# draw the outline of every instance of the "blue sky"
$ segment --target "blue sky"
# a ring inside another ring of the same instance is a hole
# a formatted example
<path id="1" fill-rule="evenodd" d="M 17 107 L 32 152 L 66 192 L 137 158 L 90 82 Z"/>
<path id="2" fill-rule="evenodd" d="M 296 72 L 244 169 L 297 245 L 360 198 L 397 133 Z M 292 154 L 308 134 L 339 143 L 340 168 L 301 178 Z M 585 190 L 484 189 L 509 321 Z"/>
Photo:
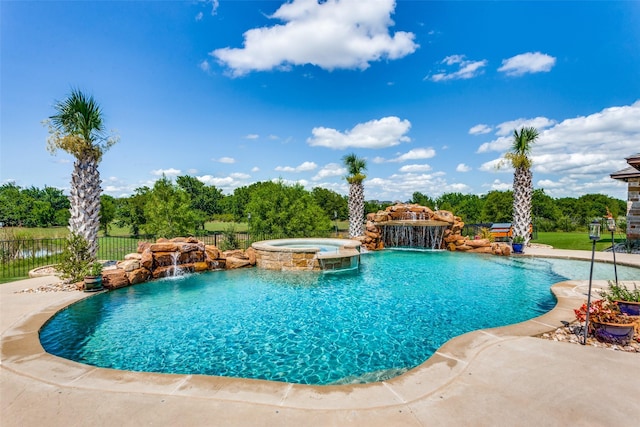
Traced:
<path id="1" fill-rule="evenodd" d="M 514 128 L 536 126 L 541 134 L 532 151 L 534 186 L 557 198 L 598 192 L 626 200 L 626 184 L 609 179 L 609 174 L 626 167 L 625 157 L 640 152 L 640 1 L 558 2 L 337 0 L 247 1 L 1 1 L 1 114 L 0 183 L 13 182 L 21 186 L 68 188 L 74 158 L 61 151 L 54 157 L 46 151 L 47 128 L 40 123 L 54 113 L 53 106 L 75 87 L 93 95 L 103 107 L 106 125 L 121 137 L 105 155 L 100 167 L 105 194 L 124 197 L 143 185 L 151 186 L 163 173 L 169 177 L 189 174 L 228 193 L 240 186 L 271 179 L 302 183 L 308 189 L 319 186 L 348 194 L 341 157 L 352 152 L 367 160 L 366 199 L 408 200 L 416 190 L 433 197 L 450 192 L 479 194 L 512 188 L 512 169 L 495 167 L 508 148 Z"/>

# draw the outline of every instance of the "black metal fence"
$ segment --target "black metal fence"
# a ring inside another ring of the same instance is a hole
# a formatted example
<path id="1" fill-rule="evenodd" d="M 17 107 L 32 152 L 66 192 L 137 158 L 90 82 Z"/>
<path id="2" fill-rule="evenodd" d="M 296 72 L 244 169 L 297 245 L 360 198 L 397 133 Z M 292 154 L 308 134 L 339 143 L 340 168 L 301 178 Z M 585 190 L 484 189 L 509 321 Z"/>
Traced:
<path id="1" fill-rule="evenodd" d="M 27 278 L 30 271 L 37 268 L 59 263 L 61 255 L 67 244 L 67 238 L 47 238 L 45 239 L 20 239 L 0 241 L 0 283 Z M 99 237 L 99 249 L 97 258 L 101 260 L 122 260 L 126 254 L 137 251 L 139 242 L 152 242 L 156 239 L 152 236 L 136 237 Z M 240 248 L 247 249 L 254 241 L 291 237 L 291 236 L 268 234 L 251 234 L 247 232 L 238 232 L 236 233 L 218 233 L 196 237 L 207 245 L 214 245 L 223 250 Z"/>
<path id="2" fill-rule="evenodd" d="M 29 271 L 36 268 L 58 263 L 67 243 L 67 238 L 47 238 L 43 239 L 21 239 L 0 241 L 0 283 L 28 277 Z M 98 259 L 113 260 L 122 259 L 127 253 L 136 252 L 139 242 L 145 239 L 122 237 L 100 237 Z"/>

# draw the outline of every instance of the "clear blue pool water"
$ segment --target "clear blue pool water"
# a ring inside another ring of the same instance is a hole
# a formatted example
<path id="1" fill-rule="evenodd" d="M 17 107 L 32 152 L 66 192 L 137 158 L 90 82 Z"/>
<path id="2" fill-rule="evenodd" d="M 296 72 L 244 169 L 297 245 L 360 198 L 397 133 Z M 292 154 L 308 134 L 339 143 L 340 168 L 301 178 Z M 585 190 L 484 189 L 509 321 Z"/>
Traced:
<path id="1" fill-rule="evenodd" d="M 424 362 L 447 340 L 469 331 L 521 322 L 547 312 L 556 304 L 549 286 L 568 278 L 589 278 L 589 263 L 561 260 L 466 255 L 447 252 L 426 252 L 385 251 L 363 255 L 359 271 L 340 274 L 326 274 L 307 272 L 278 272 L 254 269 L 204 273 L 178 279 L 160 280 L 92 296 L 61 311 L 42 328 L 40 336 L 43 347 L 49 353 L 90 365 L 125 370 L 254 378 L 305 384 L 323 384 L 377 381 L 398 375 Z M 594 278 L 613 279 L 613 266 L 598 264 Z M 639 270 L 618 266 L 619 279 L 637 279 Z"/>
<path id="2" fill-rule="evenodd" d="M 279 248 L 279 246 L 293 249 L 319 249 L 321 253 L 326 253 L 337 252 L 340 247 L 332 245 L 314 244 L 289 244 L 285 245 L 273 245 Z"/>

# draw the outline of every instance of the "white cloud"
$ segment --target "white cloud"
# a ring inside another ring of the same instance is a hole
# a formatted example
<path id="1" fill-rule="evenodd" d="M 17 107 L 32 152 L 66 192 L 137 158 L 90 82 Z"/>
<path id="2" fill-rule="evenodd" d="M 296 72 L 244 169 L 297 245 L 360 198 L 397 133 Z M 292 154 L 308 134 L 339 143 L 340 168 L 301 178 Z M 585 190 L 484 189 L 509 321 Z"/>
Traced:
<path id="1" fill-rule="evenodd" d="M 549 72 L 556 62 L 556 58 L 540 52 L 527 52 L 529 53 L 520 54 L 502 61 L 502 65 L 497 71 L 503 72 L 510 76 L 520 76 L 529 73 Z"/>
<path id="2" fill-rule="evenodd" d="M 259 135 L 257 134 L 249 134 L 244 137 L 247 139 L 254 140 L 259 138 Z"/>
<path id="3" fill-rule="evenodd" d="M 458 172 L 468 172 L 472 170 L 473 169 L 469 166 L 463 163 L 461 163 L 457 165 L 456 170 Z"/>
<path id="4" fill-rule="evenodd" d="M 253 71 L 267 71 L 275 68 L 286 69 L 293 65 L 311 64 L 329 70 L 338 68 L 355 69 L 367 69 L 371 62 L 386 59 L 397 59 L 413 53 L 418 47 L 414 40 L 414 34 L 402 30 L 390 35 L 389 28 L 394 24 L 391 18 L 395 8 L 395 0 L 377 0 L 373 1 L 351 0 L 329 0 L 321 3 L 315 0 L 294 0 L 284 3 L 270 18 L 281 20 L 283 24 L 251 29 L 244 33 L 243 48 L 221 48 L 209 53 L 228 67 L 234 76 L 240 76 Z"/>
<path id="5" fill-rule="evenodd" d="M 234 190 L 239 187 L 244 186 L 249 184 L 250 175 L 242 173 L 233 173 L 228 176 L 214 176 L 210 175 L 196 176 L 197 179 L 207 185 L 212 185 L 226 192 L 226 193 L 230 193 Z"/>
<path id="6" fill-rule="evenodd" d="M 168 168 L 170 169 L 162 169 L 152 170 L 151 173 L 153 175 L 160 176 L 164 175 L 169 177 L 173 176 L 177 176 L 181 174 L 181 170 L 172 168 Z"/>
<path id="7" fill-rule="evenodd" d="M 476 135 L 489 133 L 493 130 L 492 129 L 491 127 L 485 124 L 479 124 L 474 126 L 470 129 L 468 133 L 472 135 Z"/>
<path id="8" fill-rule="evenodd" d="M 347 174 L 347 169 L 337 163 L 329 163 L 322 168 L 318 172 L 312 179 L 312 181 L 318 181 L 326 178 L 338 176 L 342 176 Z"/>
<path id="9" fill-rule="evenodd" d="M 477 76 L 483 73 L 483 68 L 488 64 L 487 60 L 473 61 L 467 60 L 464 55 L 451 55 L 443 59 L 441 63 L 450 67 L 453 66 L 458 68 L 454 71 L 450 71 L 445 69 L 438 70 L 438 72 L 426 77 L 425 80 L 431 80 L 435 82 L 462 79 L 469 79 Z"/>
<path id="10" fill-rule="evenodd" d="M 547 179 L 538 180 L 535 184 L 536 188 L 541 188 L 545 190 L 545 193 L 554 198 L 570 196 L 575 197 L 575 194 L 592 194 L 597 193 L 610 195 L 617 194 L 626 194 L 627 184 L 621 181 L 611 179 L 607 173 L 595 179 L 592 174 L 588 179 L 571 176 L 566 176 L 557 180 Z"/>
<path id="11" fill-rule="evenodd" d="M 434 157 L 436 153 L 433 148 L 417 148 L 409 151 L 403 154 L 399 154 L 396 158 L 388 160 L 390 162 L 402 162 L 410 160 L 426 159 Z"/>
<path id="12" fill-rule="evenodd" d="M 191 168 L 187 170 L 187 174 L 190 175 L 196 175 L 198 172 L 198 170 L 193 168 Z"/>
<path id="13" fill-rule="evenodd" d="M 251 178 L 251 175 L 245 173 L 235 172 L 237 173 L 232 173 L 229 175 L 230 177 L 235 179 L 242 180 Z"/>
<path id="14" fill-rule="evenodd" d="M 228 176 L 229 177 L 216 177 L 209 175 L 204 175 L 202 176 L 198 176 L 197 179 L 207 185 L 213 185 L 217 187 L 223 188 L 231 186 L 235 181 L 232 177 Z"/>
<path id="15" fill-rule="evenodd" d="M 522 118 L 501 123 L 496 126 L 496 133 L 499 137 L 492 141 L 484 143 L 478 148 L 477 152 L 482 153 L 492 151 L 506 151 L 511 147 L 513 139 L 513 134 L 514 130 L 524 127 L 535 127 L 540 132 L 545 129 L 556 124 L 556 121 L 543 117 L 535 117 L 537 118 L 527 119 Z"/>
<path id="16" fill-rule="evenodd" d="M 214 16 L 217 14 L 217 10 L 219 6 L 219 0 L 199 0 L 201 4 L 202 3 L 206 5 L 211 5 L 211 15 Z M 203 16 L 203 12 L 199 12 L 196 17 L 197 22 L 198 21 L 202 20 Z"/>
<path id="17" fill-rule="evenodd" d="M 545 117 L 536 117 L 531 119 L 526 119 L 522 118 L 510 121 L 504 122 L 496 126 L 498 129 L 496 132 L 497 135 L 503 136 L 507 136 L 511 137 L 513 135 L 513 131 L 517 129 L 521 129 L 523 127 L 534 127 L 540 131 L 556 124 L 556 121 L 549 119 Z"/>
<path id="18" fill-rule="evenodd" d="M 290 172 L 294 172 L 296 173 L 301 172 L 305 172 L 309 171 L 314 170 L 317 168 L 317 163 L 307 161 L 295 167 L 287 166 L 278 166 L 274 169 L 277 171 Z"/>
<path id="19" fill-rule="evenodd" d="M 637 153 L 640 146 L 640 100 L 629 106 L 611 107 L 590 115 L 567 119 L 541 132 L 539 138 L 532 146 L 531 156 L 533 173 L 560 175 L 585 184 L 594 181 L 594 177 L 602 176 L 611 181 L 608 175 L 627 166 L 624 157 Z M 478 151 L 506 151 L 510 146 L 511 138 L 506 136 L 482 145 Z M 479 169 L 485 171 L 495 171 L 495 166 L 502 157 L 485 163 Z M 579 192 L 572 187 L 572 191 Z"/>
<path id="20" fill-rule="evenodd" d="M 203 60 L 199 65 L 199 68 L 203 71 L 207 73 L 210 71 L 210 65 L 208 61 L 207 60 Z"/>
<path id="21" fill-rule="evenodd" d="M 211 159 L 214 161 L 221 163 L 227 164 L 231 164 L 235 163 L 235 159 L 231 157 L 222 157 L 218 159 Z"/>
<path id="22" fill-rule="evenodd" d="M 312 128 L 313 137 L 307 139 L 308 144 L 312 146 L 321 146 L 341 150 L 349 147 L 378 149 L 385 148 L 397 145 L 403 142 L 409 142 L 410 138 L 405 135 L 409 130 L 412 124 L 407 120 L 402 120 L 395 116 L 391 116 L 380 119 L 358 124 L 353 128 L 343 133 L 335 129 L 322 127 Z"/>
<path id="23" fill-rule="evenodd" d="M 376 194 L 376 198 L 380 200 L 403 201 L 409 200 L 412 194 L 417 191 L 434 196 L 438 196 L 450 192 L 459 192 L 466 193 L 471 191 L 471 187 L 463 183 L 448 183 L 441 172 L 437 172 L 431 174 L 415 173 L 394 174 L 386 178 L 375 177 L 364 181 L 366 195 L 367 189 Z"/>
<path id="24" fill-rule="evenodd" d="M 430 165 L 426 164 L 413 164 L 411 165 L 405 165 L 400 168 L 399 171 L 404 173 L 421 172 L 427 172 L 431 170 L 432 168 Z"/>
<path id="25" fill-rule="evenodd" d="M 253 173 L 260 171 L 260 168 L 256 166 L 252 168 L 251 171 L 251 172 L 255 172 Z"/>
<path id="26" fill-rule="evenodd" d="M 509 170 L 510 169 L 504 167 L 500 168 L 498 166 L 502 163 L 504 163 L 502 158 L 498 158 L 484 163 L 480 166 L 479 170 L 485 172 L 508 172 Z"/>
<path id="27" fill-rule="evenodd" d="M 511 190 L 512 188 L 512 183 L 506 183 L 502 182 L 498 179 L 496 179 L 491 184 L 487 184 L 483 185 L 485 187 L 489 187 L 490 190 L 503 191 Z"/>

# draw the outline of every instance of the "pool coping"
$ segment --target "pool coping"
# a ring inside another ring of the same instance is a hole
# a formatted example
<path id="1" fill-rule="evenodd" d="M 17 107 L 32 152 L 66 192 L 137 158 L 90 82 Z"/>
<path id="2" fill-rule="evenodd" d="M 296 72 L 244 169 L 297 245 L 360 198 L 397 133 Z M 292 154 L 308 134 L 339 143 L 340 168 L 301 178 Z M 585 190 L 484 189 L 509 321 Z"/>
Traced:
<path id="1" fill-rule="evenodd" d="M 8 319 L 3 308 L 1 351 L 2 355 L 2 368 L 31 381 L 61 388 L 126 393 L 139 393 L 166 396 L 204 399 L 208 401 L 235 402 L 294 409 L 321 411 L 347 410 L 353 411 L 421 405 L 436 398 L 439 392 L 454 382 L 464 380 L 475 360 L 498 346 L 508 347 L 525 337 L 530 337 L 554 330 L 564 321 L 574 320 L 573 309 L 579 307 L 586 297 L 587 280 L 569 280 L 552 285 L 552 291 L 557 299 L 557 304 L 551 311 L 541 316 L 513 325 L 470 332 L 452 339 L 439 348 L 436 353 L 422 364 L 402 375 L 385 381 L 365 384 L 316 386 L 246 379 L 210 376 L 148 373 L 113 370 L 81 364 L 46 353 L 40 344 L 38 332 L 47 320 L 57 312 L 72 303 L 90 296 L 89 294 L 62 292 L 36 296 L 37 303 L 26 304 L 23 310 L 18 307 L 8 315 L 14 319 Z M 10 289 L 17 289 L 19 285 L 5 284 L 0 287 L 3 305 L 33 295 L 9 293 Z M 640 267 L 640 256 L 636 255 L 620 263 Z M 564 254 L 551 257 L 573 256 L 577 259 L 587 259 L 584 254 Z M 606 286 L 606 281 L 594 281 L 594 289 Z M 57 278 L 39 278 L 43 281 L 57 281 Z"/>

